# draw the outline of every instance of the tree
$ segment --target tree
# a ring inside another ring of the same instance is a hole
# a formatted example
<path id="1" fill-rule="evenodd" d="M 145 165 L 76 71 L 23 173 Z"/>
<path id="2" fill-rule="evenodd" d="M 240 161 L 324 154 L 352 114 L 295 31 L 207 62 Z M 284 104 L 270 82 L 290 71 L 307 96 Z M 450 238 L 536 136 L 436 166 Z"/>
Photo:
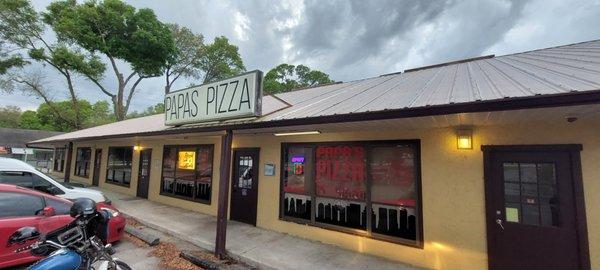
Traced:
<path id="1" fill-rule="evenodd" d="M 46 89 L 43 74 L 34 72 L 25 72 L 21 69 L 10 72 L 0 72 L 5 74 L 0 82 L 4 91 L 11 92 L 17 89 L 27 94 L 32 94 L 43 99 L 59 118 L 80 129 L 81 122 L 78 105 L 78 100 L 73 82 L 74 73 L 84 71 L 89 74 L 100 74 L 104 71 L 98 58 L 92 55 L 83 54 L 78 50 L 60 42 L 51 42 L 45 34 L 45 26 L 38 13 L 33 8 L 27 0 L 0 0 L 0 38 L 5 41 L 5 45 L 11 45 L 9 51 L 14 52 L 8 60 L 7 67 L 21 67 L 26 63 L 22 58 L 22 54 L 26 53 L 30 59 L 51 67 L 64 77 L 75 114 L 73 118 L 68 118 L 60 114 L 58 108 L 53 107 L 50 90 Z"/>
<path id="2" fill-rule="evenodd" d="M 70 118 L 74 117 L 75 112 L 71 105 L 70 101 L 51 102 L 50 104 L 44 103 L 39 106 L 37 110 L 37 116 L 39 119 L 42 126 L 47 130 L 69 132 L 77 130 L 79 127 L 74 126 L 68 122 L 62 121 L 61 117 L 58 116 L 59 114 Z M 92 106 L 87 100 L 78 100 L 78 106 L 82 121 L 85 123 L 90 116 L 92 111 Z M 86 127 L 85 125 L 81 125 L 82 129 Z M 52 107 L 57 109 L 52 109 Z M 55 111 L 58 110 L 58 113 Z"/>
<path id="3" fill-rule="evenodd" d="M 21 109 L 19 107 L 15 106 L 9 106 L 11 105 L 4 107 L 0 107 L 0 127 L 3 128 L 18 128 L 19 126 L 19 121 L 21 113 Z"/>
<path id="4" fill-rule="evenodd" d="M 19 124 L 19 128 L 26 129 L 30 129 L 37 130 L 44 129 L 44 128 L 39 119 L 36 112 L 37 111 L 27 110 L 20 115 Z"/>
<path id="5" fill-rule="evenodd" d="M 85 124 L 86 126 L 90 127 L 107 124 L 111 123 L 115 121 L 114 115 L 111 111 L 109 102 L 102 100 L 103 101 L 98 101 L 92 105 L 91 109 L 91 113 Z"/>
<path id="6" fill-rule="evenodd" d="M 200 62 L 204 48 L 204 37 L 200 34 L 195 34 L 189 29 L 185 27 L 181 27 L 177 24 L 168 24 L 176 49 L 175 53 L 168 59 L 165 70 L 165 77 L 166 81 L 165 90 L 165 94 L 169 93 L 173 84 L 181 77 L 200 79 L 202 71 L 200 67 Z"/>
<path id="7" fill-rule="evenodd" d="M 157 103 L 156 105 L 147 107 L 144 111 L 140 112 L 134 111 L 129 114 L 128 114 L 127 118 L 129 119 L 136 118 L 153 115 L 160 114 L 164 113 L 164 103 Z"/>
<path id="8" fill-rule="evenodd" d="M 174 43 L 168 27 L 157 19 L 153 11 L 146 8 L 136 10 L 134 7 L 119 0 L 89 1 L 79 5 L 75 0 L 62 0 L 51 3 L 43 15 L 44 22 L 51 26 L 60 42 L 80 47 L 91 55 L 100 54 L 107 58 L 110 66 L 117 80 L 117 90 L 112 92 L 103 80 L 105 63 L 101 63 L 93 69 L 78 69 L 79 72 L 92 82 L 105 94 L 112 100 L 115 117 L 117 121 L 124 120 L 139 83 L 146 78 L 160 76 L 166 67 L 167 62 L 175 51 Z M 126 77 L 117 63 L 118 59 L 130 65 L 132 72 Z"/>
<path id="9" fill-rule="evenodd" d="M 238 47 L 229 43 L 229 41 L 225 36 L 215 38 L 213 43 L 205 46 L 202 57 L 200 61 L 200 67 L 204 74 L 203 84 L 215 81 L 237 75 L 245 71 L 244 64 L 238 51 Z"/>
<path id="10" fill-rule="evenodd" d="M 312 70 L 306 66 L 302 65 L 295 66 L 290 64 L 283 63 L 270 70 L 265 76 L 263 84 L 265 93 L 272 94 L 287 92 L 297 88 L 314 86 L 334 82 L 330 79 L 329 75 L 321 71 L 316 70 Z"/>
<path id="11" fill-rule="evenodd" d="M 4 41 L 0 40 L 0 75 L 6 74 L 9 69 L 17 67 L 22 67 L 26 63 L 20 54 L 16 54 L 12 53 L 17 49 L 11 48 L 7 48 Z"/>

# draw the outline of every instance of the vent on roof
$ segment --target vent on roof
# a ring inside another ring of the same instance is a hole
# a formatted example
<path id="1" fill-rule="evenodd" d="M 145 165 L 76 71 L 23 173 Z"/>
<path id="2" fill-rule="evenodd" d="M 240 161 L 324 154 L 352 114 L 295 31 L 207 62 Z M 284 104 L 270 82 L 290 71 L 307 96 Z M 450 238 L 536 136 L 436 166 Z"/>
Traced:
<path id="1" fill-rule="evenodd" d="M 464 63 L 479 60 L 493 58 L 496 56 L 493 54 L 490 55 L 487 55 L 483 56 L 470 58 L 454 61 L 442 63 L 416 68 L 404 70 L 404 73 L 412 72 L 417 71 L 428 69 L 456 64 Z"/>

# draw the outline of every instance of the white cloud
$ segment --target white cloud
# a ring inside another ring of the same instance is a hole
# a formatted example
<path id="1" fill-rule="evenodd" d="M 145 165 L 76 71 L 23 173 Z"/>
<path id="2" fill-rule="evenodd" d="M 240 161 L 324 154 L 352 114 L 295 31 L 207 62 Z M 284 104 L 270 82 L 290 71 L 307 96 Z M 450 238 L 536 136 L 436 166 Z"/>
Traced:
<path id="1" fill-rule="evenodd" d="M 212 41 L 214 37 L 223 35 L 238 46 L 247 69 L 260 69 L 265 71 L 282 62 L 307 65 L 330 74 L 334 80 L 353 80 L 456 59 L 487 54 L 504 54 L 600 38 L 600 1 L 572 0 L 497 0 L 427 1 L 419 0 L 387 1 L 337 0 L 329 1 L 307 0 L 265 0 L 235 1 L 182 0 L 176 1 L 150 0 L 127 0 L 137 8 L 147 7 L 153 9 L 161 21 L 178 23 L 204 35 L 206 42 Z M 140 83 L 140 91 L 134 99 L 131 108 L 137 111 L 163 100 L 163 78 L 151 78 Z M 35 107 L 41 102 L 30 97 L 2 94 L 0 105 L 16 105 L 29 108 Z M 79 78 L 76 82 L 80 96 L 93 101 L 107 98 L 86 80 Z M 48 84 L 55 89 L 57 97 L 66 97 L 64 82 L 61 77 L 47 69 Z M 37 0 L 33 3 L 38 10 L 43 10 L 50 0 Z M 181 79 L 174 88 L 181 88 L 195 82 Z M 114 87 L 114 74 L 107 73 L 105 80 Z"/>

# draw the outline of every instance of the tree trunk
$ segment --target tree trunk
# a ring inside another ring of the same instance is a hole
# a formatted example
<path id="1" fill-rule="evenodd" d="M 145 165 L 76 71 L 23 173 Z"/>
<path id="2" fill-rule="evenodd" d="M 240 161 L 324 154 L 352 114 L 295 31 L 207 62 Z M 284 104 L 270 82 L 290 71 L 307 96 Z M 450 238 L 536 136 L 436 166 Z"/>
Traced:
<path id="1" fill-rule="evenodd" d="M 77 97 L 75 93 L 71 78 L 69 73 L 67 73 L 66 78 L 67 76 L 68 89 L 69 89 L 72 105 L 75 111 L 75 129 L 79 131 L 82 127 L 82 123 L 81 118 L 78 101 Z"/>

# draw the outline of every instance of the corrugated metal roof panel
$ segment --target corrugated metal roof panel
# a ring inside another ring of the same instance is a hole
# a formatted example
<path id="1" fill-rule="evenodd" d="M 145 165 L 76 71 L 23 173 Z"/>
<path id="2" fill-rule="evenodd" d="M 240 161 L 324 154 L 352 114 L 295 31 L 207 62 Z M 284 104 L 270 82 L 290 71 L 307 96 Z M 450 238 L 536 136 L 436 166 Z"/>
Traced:
<path id="1" fill-rule="evenodd" d="M 332 84 L 268 96 L 263 99 L 263 116 L 255 119 L 206 123 L 176 127 L 165 127 L 161 115 L 129 120 L 52 137 L 48 140 L 62 140 L 109 135 L 142 133 L 165 130 L 180 130 L 224 125 L 253 123 L 358 113 L 421 108 L 439 105 L 456 105 L 508 99 L 600 90 L 600 40 L 586 42 L 496 57 L 489 56 L 414 69 L 410 72 L 398 73 L 343 83 Z"/>

